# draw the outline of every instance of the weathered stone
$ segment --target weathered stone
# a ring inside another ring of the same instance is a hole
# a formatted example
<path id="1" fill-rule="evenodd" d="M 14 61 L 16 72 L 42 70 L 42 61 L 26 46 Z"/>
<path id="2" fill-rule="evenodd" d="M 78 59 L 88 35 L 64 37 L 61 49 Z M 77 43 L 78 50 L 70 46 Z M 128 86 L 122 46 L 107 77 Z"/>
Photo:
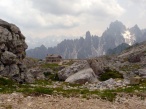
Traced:
<path id="1" fill-rule="evenodd" d="M 23 73 L 24 77 L 23 75 L 24 79 L 24 81 L 30 83 L 34 83 L 35 80 L 33 75 L 29 72 L 29 69 L 28 71 Z M 21 73 L 21 75 L 22 75 L 22 74 Z"/>
<path id="2" fill-rule="evenodd" d="M 2 76 L 9 77 L 10 69 L 9 71 L 9 66 L 7 64 L 7 67 L 6 65 L 2 71 L 0 71 L 0 75 Z"/>
<path id="3" fill-rule="evenodd" d="M 0 74 L 1 76 L 5 76 L 13 79 L 19 82 L 27 82 L 31 81 L 32 83 L 33 79 L 31 77 L 32 75 L 27 73 L 26 74 L 27 70 L 23 62 L 23 60 L 25 57 L 25 51 L 27 48 L 27 44 L 25 42 L 25 38 L 18 27 L 16 26 L 17 25 L 11 24 L 0 19 L 0 62 L 1 60 L 0 67 Z"/>
<path id="4" fill-rule="evenodd" d="M 0 62 L 0 73 L 3 69 L 4 71 L 4 64 L 3 66 L 2 62 Z"/>
<path id="5" fill-rule="evenodd" d="M 32 74 L 35 79 L 38 80 L 44 80 L 45 78 L 44 72 L 40 69 L 30 69 L 28 70 L 29 74 Z M 29 79 L 29 76 L 28 77 Z"/>
<path id="6" fill-rule="evenodd" d="M 10 28 L 12 32 L 17 33 L 15 34 L 19 34 L 20 33 L 20 29 L 16 26 L 17 25 L 11 24 Z"/>
<path id="7" fill-rule="evenodd" d="M 65 68 L 58 72 L 58 76 L 60 80 L 65 80 L 70 76 L 74 74 L 83 69 L 88 68 L 89 68 L 89 65 L 87 61 L 85 60 L 81 61 L 76 62 L 70 66 L 66 68 Z"/>
<path id="8" fill-rule="evenodd" d="M 95 74 L 91 68 L 86 68 L 88 69 L 84 69 L 68 77 L 65 81 L 65 82 L 74 83 L 85 84 L 87 82 L 91 83 L 98 82 L 97 78 Z"/>
<path id="9" fill-rule="evenodd" d="M 105 58 L 101 58 L 97 59 L 88 59 L 88 62 L 90 66 L 93 70 L 98 77 L 101 73 L 105 72 L 104 71 L 104 69 L 106 66 L 105 67 L 106 59 Z"/>
<path id="10" fill-rule="evenodd" d="M 16 64 L 12 64 L 11 66 L 10 64 L 9 71 L 9 77 L 18 82 L 21 82 L 22 81 L 20 77 L 19 68 Z"/>
<path id="11" fill-rule="evenodd" d="M 140 83 L 141 79 L 142 78 L 137 76 L 135 77 L 131 77 L 130 80 L 130 84 L 135 85 Z"/>
<path id="12" fill-rule="evenodd" d="M 140 62 L 141 60 L 141 58 L 142 54 L 132 54 L 128 57 L 128 61 L 132 63 Z"/>
<path id="13" fill-rule="evenodd" d="M 1 60 L 3 64 L 9 64 L 7 65 L 13 64 L 17 62 L 17 58 L 16 60 L 17 56 L 11 52 L 7 51 L 5 51 L 1 56 Z"/>
<path id="14" fill-rule="evenodd" d="M 146 76 L 146 69 L 139 69 L 138 72 L 139 76 L 141 77 Z"/>

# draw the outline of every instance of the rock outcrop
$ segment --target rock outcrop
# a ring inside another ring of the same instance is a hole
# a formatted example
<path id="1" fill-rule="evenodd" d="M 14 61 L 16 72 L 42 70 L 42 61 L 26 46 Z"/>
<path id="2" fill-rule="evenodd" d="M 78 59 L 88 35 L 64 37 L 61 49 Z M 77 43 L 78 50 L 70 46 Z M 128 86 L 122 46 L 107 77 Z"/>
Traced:
<path id="1" fill-rule="evenodd" d="M 27 48 L 27 44 L 25 42 L 25 38 L 23 34 L 22 34 L 20 30 L 16 25 L 12 24 L 11 24 L 0 19 L 0 75 L 3 76 L 8 77 L 16 81 L 21 83 L 24 82 L 32 82 L 33 80 L 34 79 L 30 77 L 32 76 L 28 76 L 27 73 L 26 67 L 24 63 L 23 64 L 23 60 L 25 57 L 25 51 Z"/>
<path id="2" fill-rule="evenodd" d="M 76 83 L 83 84 L 87 82 L 92 83 L 98 82 L 97 77 L 94 72 L 91 68 L 86 68 L 88 69 L 84 69 L 78 72 L 73 75 L 69 76 L 65 81 L 66 82 L 72 83 Z"/>
<path id="3" fill-rule="evenodd" d="M 65 80 L 70 76 L 82 70 L 82 69 L 89 68 L 89 65 L 87 61 L 85 60 L 81 61 L 76 62 L 70 66 L 65 68 L 58 72 L 58 76 L 60 80 Z"/>

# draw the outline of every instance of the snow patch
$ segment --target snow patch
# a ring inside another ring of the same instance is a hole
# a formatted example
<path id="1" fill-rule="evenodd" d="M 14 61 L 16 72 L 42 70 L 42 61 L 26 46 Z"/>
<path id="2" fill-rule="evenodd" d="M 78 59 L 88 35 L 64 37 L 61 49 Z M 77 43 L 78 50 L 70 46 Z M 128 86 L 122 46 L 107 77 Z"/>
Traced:
<path id="1" fill-rule="evenodd" d="M 126 43 L 130 45 L 133 45 L 136 40 L 134 33 L 133 35 L 132 35 L 129 30 L 127 30 L 123 33 L 122 34 L 125 40 L 125 44 Z"/>

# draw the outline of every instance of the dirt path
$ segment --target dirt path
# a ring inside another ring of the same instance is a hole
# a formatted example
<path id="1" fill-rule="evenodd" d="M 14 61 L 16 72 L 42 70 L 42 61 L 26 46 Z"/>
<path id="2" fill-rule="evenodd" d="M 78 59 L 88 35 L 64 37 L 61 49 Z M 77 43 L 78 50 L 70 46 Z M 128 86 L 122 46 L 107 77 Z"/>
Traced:
<path id="1" fill-rule="evenodd" d="M 118 100 L 117 100 L 118 102 L 111 103 L 111 102 L 103 100 L 97 99 L 89 99 L 89 100 L 81 98 L 75 98 L 73 97 L 69 98 L 65 98 L 61 96 L 52 96 L 48 95 L 40 96 L 30 96 L 24 97 L 22 94 L 18 93 L 14 93 L 10 94 L 0 94 L 0 109 L 146 109 L 146 100 L 142 100 L 136 97 L 128 98 L 130 99 L 121 98 Z"/>

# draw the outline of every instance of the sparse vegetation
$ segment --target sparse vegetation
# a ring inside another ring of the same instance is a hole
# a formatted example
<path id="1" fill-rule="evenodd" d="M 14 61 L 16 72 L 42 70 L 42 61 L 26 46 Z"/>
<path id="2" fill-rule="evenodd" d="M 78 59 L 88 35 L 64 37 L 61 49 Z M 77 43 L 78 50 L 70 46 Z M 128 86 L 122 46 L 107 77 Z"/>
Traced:
<path id="1" fill-rule="evenodd" d="M 102 73 L 99 78 L 99 80 L 103 81 L 107 80 L 111 78 L 115 79 L 116 78 L 123 78 L 123 75 L 118 72 L 119 71 L 107 69 L 106 68 L 105 73 Z"/>
<path id="2" fill-rule="evenodd" d="M 45 77 L 48 78 L 53 81 L 59 81 L 59 77 L 58 77 L 57 73 L 52 74 L 48 72 L 44 72 Z"/>
<path id="3" fill-rule="evenodd" d="M 112 101 L 117 97 L 115 96 L 121 93 L 123 93 L 134 94 L 142 97 L 146 92 L 146 80 L 143 80 L 140 85 L 134 85 L 121 88 L 120 88 L 113 90 L 102 90 L 104 91 L 97 90 L 91 91 L 88 89 L 81 87 L 81 85 L 77 84 L 71 84 L 63 82 L 60 82 L 60 85 L 53 87 L 54 83 L 53 81 L 43 80 L 37 81 L 36 83 L 32 84 L 18 84 L 8 79 L 4 78 L 0 78 L 0 93 L 6 93 L 19 92 L 23 93 L 27 96 L 28 95 L 39 95 L 43 94 L 56 95 L 63 95 L 65 97 L 72 97 L 70 96 L 76 97 L 80 96 L 84 98 L 90 99 L 92 96 L 96 95 L 96 96 L 107 100 Z M 68 86 L 70 88 L 67 88 Z M 66 88 L 64 88 L 65 86 Z"/>
<path id="4" fill-rule="evenodd" d="M 131 71 L 136 70 L 141 68 L 142 67 L 138 64 L 128 64 L 130 65 L 125 65 L 121 67 L 120 66 L 120 70 L 125 71 Z"/>
<path id="5" fill-rule="evenodd" d="M 59 66 L 58 64 L 54 63 L 45 63 L 40 66 L 43 68 L 49 68 L 53 69 Z"/>

